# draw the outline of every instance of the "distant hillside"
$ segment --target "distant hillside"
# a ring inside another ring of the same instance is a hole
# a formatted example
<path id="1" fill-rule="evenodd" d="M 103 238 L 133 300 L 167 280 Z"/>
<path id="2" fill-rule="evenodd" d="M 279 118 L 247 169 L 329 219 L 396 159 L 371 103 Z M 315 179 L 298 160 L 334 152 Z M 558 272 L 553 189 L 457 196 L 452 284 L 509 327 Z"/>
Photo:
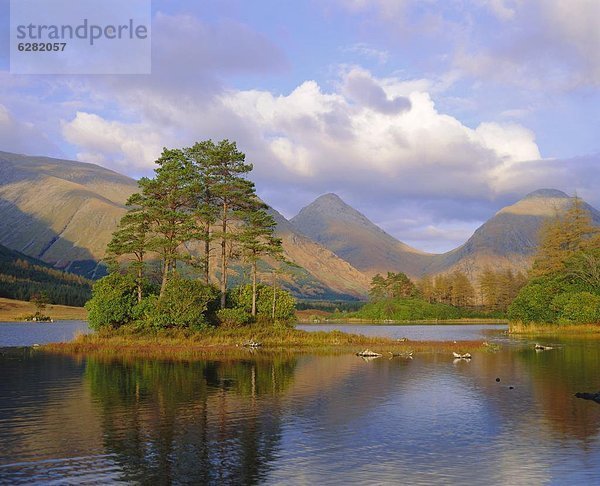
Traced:
<path id="1" fill-rule="evenodd" d="M 93 278 L 99 272 L 98 261 L 103 257 L 105 248 L 118 222 L 125 211 L 124 204 L 129 195 L 136 191 L 137 183 L 132 179 L 95 165 L 43 157 L 32 157 L 0 152 L 0 244 L 49 263 L 57 267 Z"/>
<path id="2" fill-rule="evenodd" d="M 93 164 L 41 157 L 33 157 L 0 152 L 0 213 L 4 216 L 0 222 L 0 244 L 51 264 L 56 267 L 92 278 L 100 277 L 105 269 L 97 263 L 104 257 L 105 248 L 125 211 L 125 202 L 130 195 L 138 190 L 137 181 Z M 350 265 L 322 246 L 297 233 L 279 213 L 274 212 L 278 225 L 278 234 L 283 239 L 286 258 L 305 269 L 293 269 L 292 276 L 283 278 L 296 295 L 312 298 L 358 298 L 366 296 L 369 280 Z"/>
<path id="3" fill-rule="evenodd" d="M 78 276 L 62 272 L 54 269 L 48 264 L 9 249 L 0 244 L 0 297 L 29 301 L 32 296 L 44 293 L 51 303 L 73 306 L 81 306 L 89 299 L 91 292 L 90 282 Z"/>
<path id="4" fill-rule="evenodd" d="M 479 228 L 469 240 L 458 248 L 444 254 L 428 254 L 415 249 L 399 241 L 378 227 L 334 194 L 321 196 L 289 221 L 272 209 L 278 235 L 283 240 L 285 257 L 302 268 L 289 267 L 287 273 L 281 276 L 284 285 L 300 297 L 318 299 L 362 298 L 367 295 L 370 279 L 374 273 L 403 272 L 414 278 L 462 269 L 472 278 L 486 266 L 524 270 L 529 266 L 538 241 L 538 232 L 544 221 L 567 208 L 572 201 L 565 193 L 551 189 L 543 189 L 532 193 L 516 203 L 501 210 Z M 0 152 L 0 244 L 59 268 L 91 278 L 102 276 L 103 267 L 99 264 L 109 240 L 125 210 L 125 200 L 138 189 L 135 180 L 95 165 L 41 157 L 33 157 Z M 270 279 L 270 267 L 276 262 L 267 262 L 262 268 L 262 280 Z M 231 281 L 240 281 L 245 269 L 239 266 Z M 600 224 L 600 213 L 587 205 L 596 222 Z"/>
<path id="5" fill-rule="evenodd" d="M 429 254 L 420 252 L 401 242 L 385 232 L 334 194 L 327 194 L 318 198 L 290 220 L 297 230 L 323 245 L 358 269 L 369 275 L 391 271 L 401 271 L 412 277 L 445 273 L 458 269 L 473 278 L 486 266 L 493 268 L 507 268 L 523 271 L 530 267 L 538 242 L 538 233 L 544 222 L 567 209 L 573 201 L 566 193 L 552 189 L 542 189 L 529 194 L 519 201 L 498 211 L 493 217 L 476 230 L 466 243 L 451 251 L 443 254 Z M 600 212 L 585 204 L 596 223 L 600 224 Z"/>
<path id="6" fill-rule="evenodd" d="M 336 194 L 327 194 L 319 197 L 290 220 L 294 228 L 298 231 L 324 246 L 359 270 L 369 275 L 390 271 L 400 271 L 412 276 L 420 276 L 423 268 L 431 263 L 433 256 L 415 249 L 399 241 L 374 224 L 362 214 L 347 204 Z"/>
<path id="7" fill-rule="evenodd" d="M 345 295 L 356 297 L 363 297 L 367 294 L 370 283 L 370 279 L 332 251 L 296 231 L 292 224 L 276 211 L 271 209 L 271 213 L 277 223 L 277 234 L 282 240 L 286 258 L 300 266 L 306 272 L 297 272 L 298 276 L 308 272 L 307 278 L 312 276 L 312 280 L 320 281 L 322 289 L 318 289 L 315 282 L 296 278 L 296 282 L 301 282 L 300 286 L 295 293 L 308 298 L 339 298 Z M 328 295 L 332 291 L 339 295 Z"/>
<path id="8" fill-rule="evenodd" d="M 478 273 L 486 265 L 492 268 L 510 268 L 516 270 L 526 270 L 530 266 L 539 241 L 538 234 L 544 222 L 567 210 L 574 200 L 563 192 L 553 189 L 540 189 L 529 194 L 514 204 L 502 209 L 475 231 L 466 243 L 458 248 L 438 257 L 424 272 L 434 274 L 455 269 L 460 269 L 468 273 Z M 600 225 L 600 212 L 584 202 L 584 207 L 590 212 L 594 221 Z"/>

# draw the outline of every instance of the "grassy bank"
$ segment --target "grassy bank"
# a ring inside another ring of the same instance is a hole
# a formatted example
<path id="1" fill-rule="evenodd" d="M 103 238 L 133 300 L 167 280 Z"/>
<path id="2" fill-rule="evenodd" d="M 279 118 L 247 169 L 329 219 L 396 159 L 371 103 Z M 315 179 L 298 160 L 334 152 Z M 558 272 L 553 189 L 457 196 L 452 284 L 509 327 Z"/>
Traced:
<path id="1" fill-rule="evenodd" d="M 548 324 L 525 324 L 518 322 L 511 322 L 509 325 L 509 334 L 532 335 L 589 335 L 598 334 L 600 338 L 600 324 L 576 324 L 570 325 Z"/>
<path id="2" fill-rule="evenodd" d="M 165 331 L 157 333 L 137 333 L 127 329 L 79 336 L 71 342 L 46 345 L 42 348 L 48 352 L 75 355 L 131 356 L 164 359 L 183 359 L 204 358 L 212 356 L 246 356 L 253 351 L 242 346 L 249 341 L 261 342 L 262 346 L 255 351 L 259 353 L 284 350 L 299 352 L 359 352 L 366 348 L 381 353 L 435 352 L 450 354 L 454 351 L 464 353 L 488 348 L 480 341 L 449 342 L 427 341 L 400 341 L 383 337 L 370 337 L 337 331 L 327 332 L 310 332 L 293 329 L 278 329 L 250 326 L 245 328 L 233 329 L 216 329 L 195 333 L 179 331 Z"/>
<path id="3" fill-rule="evenodd" d="M 298 321 L 303 324 L 328 324 L 343 323 L 373 325 L 415 325 L 413 324 L 425 325 L 480 324 L 506 324 L 509 322 L 505 319 L 487 318 L 465 318 L 443 319 L 416 319 L 404 320 L 382 319 L 371 319 L 352 317 L 344 317 L 338 314 L 329 316 L 311 315 L 297 315 Z"/>
<path id="4" fill-rule="evenodd" d="M 17 321 L 22 320 L 23 316 L 30 314 L 34 314 L 37 310 L 35 305 L 30 302 L 16 300 L 4 298 L 0 298 L 0 321 Z M 58 305 L 48 305 L 43 313 L 55 320 L 87 320 L 87 311 L 81 307 L 74 307 Z"/>

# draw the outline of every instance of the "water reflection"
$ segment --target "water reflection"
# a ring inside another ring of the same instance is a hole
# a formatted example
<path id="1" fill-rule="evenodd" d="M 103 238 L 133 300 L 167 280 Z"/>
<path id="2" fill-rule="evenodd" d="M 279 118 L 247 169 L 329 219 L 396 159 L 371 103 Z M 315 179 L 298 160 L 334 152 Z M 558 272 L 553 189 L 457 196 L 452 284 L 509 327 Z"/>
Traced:
<path id="1" fill-rule="evenodd" d="M 81 361 L 16 349 L 0 357 L 4 377 L 0 385 L 0 483 L 94 482 L 227 484 L 344 482 L 433 484 L 461 481 L 497 483 L 592 482 L 600 480 L 599 405 L 573 397 L 575 391 L 600 390 L 600 349 L 593 343 L 571 343 L 537 355 L 531 346 L 508 347 L 497 353 L 475 353 L 472 360 L 454 363 L 451 355 L 417 355 L 413 360 L 381 358 L 368 363 L 353 355 L 279 355 L 248 354 L 247 358 L 181 362 L 93 357 Z"/>
<path id="2" fill-rule="evenodd" d="M 289 385 L 295 366 L 295 359 L 287 359 L 220 362 L 175 363 L 151 361 L 116 362 L 90 359 L 85 370 L 85 379 L 101 409 L 104 446 L 121 466 L 124 481 L 145 481 L 166 484 L 177 478 L 196 483 L 232 482 L 253 483 L 265 475 L 279 441 L 282 415 L 279 397 Z"/>

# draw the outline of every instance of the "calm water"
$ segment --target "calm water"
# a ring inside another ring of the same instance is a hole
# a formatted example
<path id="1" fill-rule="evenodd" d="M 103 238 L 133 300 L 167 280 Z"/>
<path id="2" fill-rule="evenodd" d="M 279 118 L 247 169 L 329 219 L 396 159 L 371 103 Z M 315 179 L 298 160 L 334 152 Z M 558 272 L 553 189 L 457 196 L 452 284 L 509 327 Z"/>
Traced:
<path id="1" fill-rule="evenodd" d="M 87 333 L 91 332 L 86 321 L 60 321 L 52 323 L 18 322 L 0 322 L 0 347 L 13 346 L 31 346 L 35 344 L 43 344 L 53 342 L 63 342 L 72 340 L 75 335 L 79 333 Z"/>
<path id="2" fill-rule="evenodd" d="M 573 397 L 576 391 L 600 391 L 600 346 L 590 341 L 559 343 L 555 350 L 536 353 L 527 341 L 505 347 L 497 353 L 478 353 L 471 362 L 454 363 L 448 355 L 420 355 L 411 360 L 381 358 L 367 363 L 357 356 L 270 355 L 248 351 L 245 358 L 173 363 L 147 360 L 53 357 L 31 349 L 4 349 L 0 359 L 0 484 L 96 483 L 293 484 L 327 483 L 354 483 L 447 484 L 453 482 L 488 484 L 598 484 L 600 480 L 600 405 Z"/>

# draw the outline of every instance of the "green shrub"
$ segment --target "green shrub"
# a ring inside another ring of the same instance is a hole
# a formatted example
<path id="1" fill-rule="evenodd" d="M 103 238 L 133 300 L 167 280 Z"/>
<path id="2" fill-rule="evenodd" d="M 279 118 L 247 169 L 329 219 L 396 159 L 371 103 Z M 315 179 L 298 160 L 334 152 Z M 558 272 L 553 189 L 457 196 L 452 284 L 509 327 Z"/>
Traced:
<path id="1" fill-rule="evenodd" d="M 273 293 L 275 290 L 275 320 L 285 322 L 290 321 L 295 319 L 295 308 L 296 302 L 291 293 L 283 289 L 273 287 L 262 284 L 257 284 L 257 300 L 256 304 L 258 320 L 272 320 L 273 302 Z M 234 306 L 242 309 L 249 314 L 251 314 L 252 304 L 252 285 L 245 285 L 232 289 L 230 296 Z"/>
<path id="2" fill-rule="evenodd" d="M 232 327 L 248 324 L 252 321 L 252 317 L 250 313 L 246 312 L 243 308 L 236 307 L 230 308 L 220 309 L 217 313 L 217 317 L 221 325 Z"/>
<path id="3" fill-rule="evenodd" d="M 560 309 L 559 323 L 563 324 L 592 324 L 600 321 L 600 296 L 587 292 L 572 292 L 559 295 L 560 296 L 553 301 Z"/>
<path id="4" fill-rule="evenodd" d="M 550 279 L 536 279 L 530 281 L 522 288 L 517 296 L 508 309 L 508 316 L 511 321 L 519 321 L 525 323 L 553 323 L 557 320 L 559 313 L 553 303 L 553 299 L 560 293 L 556 282 Z"/>
<path id="5" fill-rule="evenodd" d="M 174 328 L 184 328 L 203 329 L 209 325 L 208 312 L 210 304 L 217 299 L 218 292 L 214 287 L 195 280 L 186 280 L 175 273 L 166 285 L 163 295 L 157 300 L 153 310 L 148 311 L 152 327 L 157 329 Z"/>
<path id="6" fill-rule="evenodd" d="M 93 286 L 92 291 L 92 298 L 84 305 L 88 312 L 88 319 L 89 325 L 92 329 L 96 330 L 106 327 L 118 327 L 133 320 L 133 310 L 137 303 L 137 296 L 136 283 L 133 277 L 129 275 L 122 275 L 118 273 L 112 273 L 96 282 Z"/>

